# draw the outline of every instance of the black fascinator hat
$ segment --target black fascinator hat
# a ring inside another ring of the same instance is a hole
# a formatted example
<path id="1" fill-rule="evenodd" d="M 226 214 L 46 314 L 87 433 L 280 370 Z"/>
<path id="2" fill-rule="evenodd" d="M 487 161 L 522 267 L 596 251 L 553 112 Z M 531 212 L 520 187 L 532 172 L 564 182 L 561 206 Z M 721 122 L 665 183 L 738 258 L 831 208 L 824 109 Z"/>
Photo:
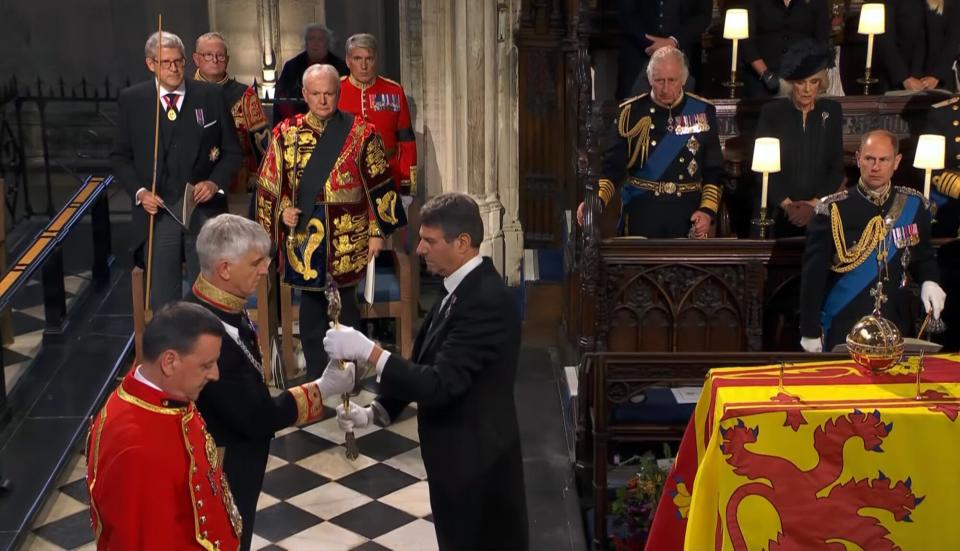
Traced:
<path id="1" fill-rule="evenodd" d="M 826 68 L 834 67 L 834 59 L 833 50 L 826 45 L 813 39 L 807 38 L 793 44 L 784 55 L 781 61 L 780 72 L 780 77 L 788 81 L 802 80 L 809 77 Z"/>

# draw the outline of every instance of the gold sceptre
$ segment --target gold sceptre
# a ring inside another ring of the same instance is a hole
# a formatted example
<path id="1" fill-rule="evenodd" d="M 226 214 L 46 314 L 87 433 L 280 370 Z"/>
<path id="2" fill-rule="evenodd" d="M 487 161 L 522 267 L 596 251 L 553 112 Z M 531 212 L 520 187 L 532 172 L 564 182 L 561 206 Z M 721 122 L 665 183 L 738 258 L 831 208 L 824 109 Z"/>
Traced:
<path id="1" fill-rule="evenodd" d="M 341 298 L 336 283 L 329 272 L 326 277 L 325 297 L 327 300 L 327 312 L 329 320 L 333 323 L 335 329 L 340 329 L 339 319 L 341 311 Z M 353 431 L 349 431 L 345 433 L 345 456 L 351 460 L 356 460 L 359 456 L 359 451 L 355 435 Z M 350 408 L 350 393 L 341 394 L 342 402 L 345 412 L 349 412 Z M 342 359 L 338 361 L 340 369 L 346 369 L 346 362 Z"/>

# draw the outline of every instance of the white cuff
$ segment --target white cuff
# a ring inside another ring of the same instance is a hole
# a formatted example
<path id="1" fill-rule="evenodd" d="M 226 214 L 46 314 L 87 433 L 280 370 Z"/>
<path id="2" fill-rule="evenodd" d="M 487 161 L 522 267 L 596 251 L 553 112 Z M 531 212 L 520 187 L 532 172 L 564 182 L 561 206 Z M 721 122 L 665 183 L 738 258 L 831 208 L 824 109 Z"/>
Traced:
<path id="1" fill-rule="evenodd" d="M 376 367 L 377 376 L 375 381 L 380 384 L 381 375 L 387 361 L 390 356 L 389 352 L 383 349 L 377 362 Z"/>
<path id="2" fill-rule="evenodd" d="M 140 187 L 135 194 L 135 205 L 138 206 L 141 204 L 141 200 L 139 198 L 140 193 L 144 191 L 149 191 L 144 187 Z"/>

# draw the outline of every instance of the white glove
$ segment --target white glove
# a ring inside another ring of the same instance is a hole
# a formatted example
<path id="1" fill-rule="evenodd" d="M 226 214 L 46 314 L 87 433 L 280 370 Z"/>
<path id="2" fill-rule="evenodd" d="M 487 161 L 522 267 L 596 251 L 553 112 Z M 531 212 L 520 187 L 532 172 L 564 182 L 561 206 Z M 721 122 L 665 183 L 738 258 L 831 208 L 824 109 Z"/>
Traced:
<path id="1" fill-rule="evenodd" d="M 812 353 L 819 353 L 823 351 L 823 346 L 821 338 L 811 338 L 801 337 L 800 343 L 802 348 L 807 352 Z"/>
<path id="2" fill-rule="evenodd" d="M 354 387 L 355 375 L 355 364 L 352 362 L 345 362 L 345 369 L 341 369 L 340 365 L 338 361 L 331 360 L 327 365 L 321 377 L 316 380 L 322 398 L 340 395 L 346 393 L 352 392 Z"/>
<path id="3" fill-rule="evenodd" d="M 934 319 L 939 319 L 945 303 L 946 295 L 942 288 L 935 281 L 923 281 L 921 288 L 921 300 L 927 313 L 932 311 Z"/>
<path id="4" fill-rule="evenodd" d="M 355 429 L 363 429 L 369 426 L 372 422 L 374 418 L 373 406 L 362 407 L 351 401 L 349 412 L 345 412 L 343 404 L 338 405 L 336 408 L 338 426 L 345 432 L 351 432 Z"/>
<path id="5" fill-rule="evenodd" d="M 369 339 L 362 333 L 348 326 L 341 325 L 336 329 L 332 327 L 327 332 L 323 340 L 323 344 L 326 352 L 330 358 L 360 361 L 367 361 L 374 347 L 374 342 Z"/>

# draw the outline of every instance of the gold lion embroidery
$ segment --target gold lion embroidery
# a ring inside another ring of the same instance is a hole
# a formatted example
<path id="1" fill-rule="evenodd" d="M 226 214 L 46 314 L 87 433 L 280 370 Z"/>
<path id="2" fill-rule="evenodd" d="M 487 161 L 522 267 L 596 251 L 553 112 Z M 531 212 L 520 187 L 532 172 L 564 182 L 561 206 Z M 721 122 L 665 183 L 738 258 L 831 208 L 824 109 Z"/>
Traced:
<path id="1" fill-rule="evenodd" d="M 393 225 L 399 224 L 395 212 L 397 199 L 397 195 L 395 191 L 389 191 L 381 198 L 376 198 L 376 205 L 377 211 L 381 219 Z"/>
<path id="2" fill-rule="evenodd" d="M 342 215 L 334 219 L 334 235 L 338 236 L 342 234 L 357 232 L 365 227 L 368 219 L 366 214 L 353 215 L 347 214 L 342 214 Z"/>
<path id="3" fill-rule="evenodd" d="M 367 148 L 366 157 L 369 172 L 371 177 L 375 177 L 385 172 L 388 168 L 388 164 L 386 160 L 382 142 L 375 138 L 369 144 Z"/>
<path id="4" fill-rule="evenodd" d="M 322 221 L 315 219 L 311 219 L 308 224 L 306 234 L 296 234 L 292 232 L 288 236 L 286 244 L 287 258 L 292 268 L 306 280 L 316 279 L 320 274 L 312 265 L 312 258 L 324 238 L 325 233 Z M 306 245 L 303 249 L 303 261 L 297 255 L 297 249 L 303 245 L 306 240 Z M 310 232 L 311 228 L 315 231 Z"/>
<path id="5" fill-rule="evenodd" d="M 367 239 L 365 235 L 361 234 L 356 234 L 354 235 L 341 235 L 332 242 L 335 250 L 335 256 L 339 257 L 348 254 L 361 250 L 367 250 Z"/>

